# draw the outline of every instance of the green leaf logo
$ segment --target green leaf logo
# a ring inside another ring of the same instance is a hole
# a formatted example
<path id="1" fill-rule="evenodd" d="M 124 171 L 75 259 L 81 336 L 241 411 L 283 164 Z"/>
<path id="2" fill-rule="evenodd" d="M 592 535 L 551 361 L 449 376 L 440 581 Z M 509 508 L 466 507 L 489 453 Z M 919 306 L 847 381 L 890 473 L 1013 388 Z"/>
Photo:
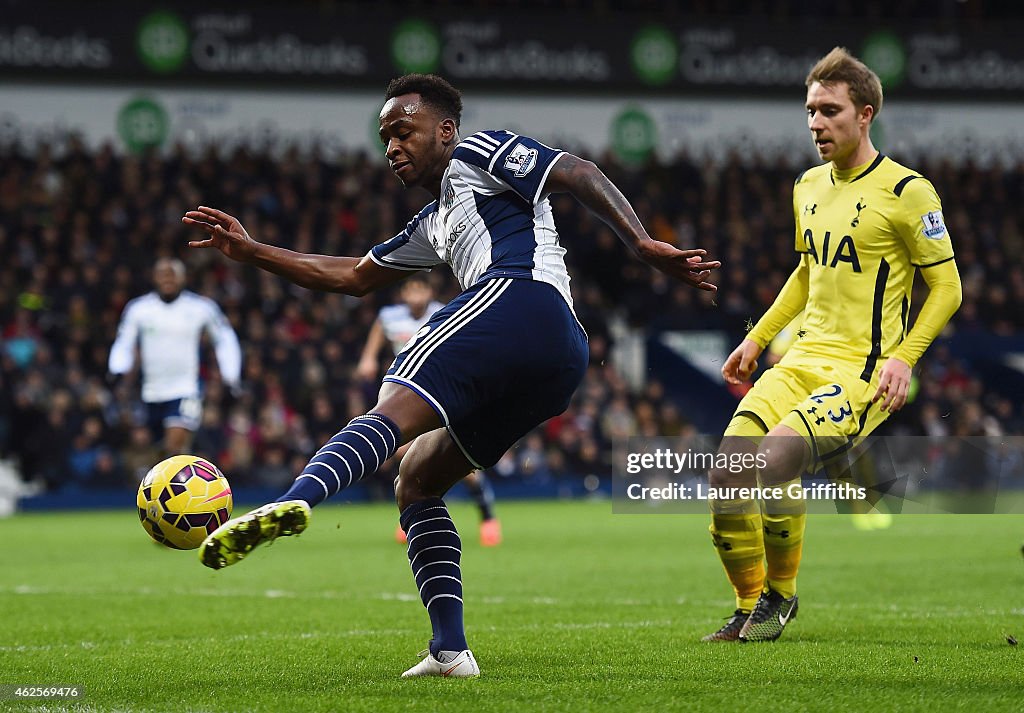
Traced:
<path id="1" fill-rule="evenodd" d="M 188 55 L 189 45 L 189 37 L 187 28 L 183 21 L 175 14 L 163 11 L 157 11 L 146 16 L 140 23 L 136 39 L 136 45 L 140 58 L 144 64 L 154 72 L 165 74 L 178 70 L 184 63 Z"/>
<path id="2" fill-rule="evenodd" d="M 641 163 L 651 155 L 657 143 L 657 128 L 652 118 L 642 109 L 635 107 L 628 107 L 621 112 L 612 120 L 611 129 L 611 141 L 613 149 L 620 159 L 628 163 Z"/>
<path id="3" fill-rule="evenodd" d="M 675 77 L 678 58 L 678 45 L 672 34 L 662 26 L 652 25 L 641 29 L 634 37 L 631 47 L 631 58 L 634 72 L 642 81 L 652 85 L 663 85 Z"/>
<path id="4" fill-rule="evenodd" d="M 133 152 L 138 152 L 150 147 L 159 146 L 165 142 L 169 131 L 169 118 L 163 107 L 156 101 L 147 97 L 137 97 L 124 105 L 119 112 L 117 118 L 117 130 L 126 147 Z"/>
<path id="5" fill-rule="evenodd" d="M 872 34 L 865 40 L 860 57 L 879 77 L 883 85 L 887 89 L 899 86 L 904 81 L 906 66 L 906 52 L 903 42 L 894 33 L 887 31 L 881 31 Z"/>
<path id="6" fill-rule="evenodd" d="M 437 69 L 440 61 L 441 43 L 437 30 L 429 22 L 413 19 L 400 23 L 392 35 L 391 52 L 394 64 L 401 71 L 407 73 L 430 73 Z"/>

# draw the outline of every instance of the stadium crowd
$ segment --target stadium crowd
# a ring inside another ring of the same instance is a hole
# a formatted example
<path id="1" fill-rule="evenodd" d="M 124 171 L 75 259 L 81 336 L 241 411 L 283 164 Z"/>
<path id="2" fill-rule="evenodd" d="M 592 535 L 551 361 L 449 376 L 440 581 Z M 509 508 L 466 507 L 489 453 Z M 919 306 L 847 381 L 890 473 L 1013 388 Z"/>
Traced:
<path id="1" fill-rule="evenodd" d="M 128 486 L 159 459 L 159 445 L 143 424 L 137 381 L 107 382 L 107 358 L 125 302 L 151 289 L 151 269 L 158 256 L 180 256 L 188 262 L 188 288 L 217 300 L 236 330 L 243 346 L 243 393 L 231 395 L 208 354 L 204 360 L 205 410 L 193 451 L 211 458 L 238 483 L 282 487 L 300 471 L 310 453 L 343 423 L 371 406 L 378 384 L 362 382 L 352 373 L 378 309 L 396 297 L 391 291 L 361 299 L 310 292 L 253 268 L 230 264 L 211 251 L 188 251 L 180 216 L 200 203 L 233 212 L 259 239 L 307 252 L 358 255 L 399 231 L 424 202 L 422 195 L 405 193 L 377 157 L 359 153 L 332 158 L 236 150 L 225 156 L 212 147 L 195 157 L 179 147 L 163 153 L 123 156 L 107 145 L 91 151 L 72 137 L 59 152 L 44 146 L 29 154 L 12 145 L 0 146 L 0 403 L 0 455 L 15 457 L 24 479 L 42 479 L 50 489 L 90 486 Z M 685 246 L 701 245 L 722 262 L 717 303 L 705 294 L 669 282 L 629 256 L 611 231 L 566 196 L 552 198 L 571 273 L 576 310 L 591 339 L 591 367 L 569 410 L 527 437 L 493 469 L 499 477 L 549 480 L 609 477 L 612 440 L 632 434 L 676 436 L 695 429 L 657 380 L 650 379 L 639 393 L 629 388 L 611 360 L 612 319 L 642 330 L 723 329 L 735 343 L 771 302 L 794 265 L 791 196 L 794 168 L 767 161 L 710 163 L 683 157 L 630 168 L 605 155 L 597 161 L 632 200 L 642 220 L 656 237 Z M 1024 330 L 1024 237 L 1024 165 L 985 168 L 914 160 L 942 196 L 964 283 L 964 302 L 951 327 L 953 331 L 1012 337 Z M 1016 401 L 939 343 L 922 361 L 917 399 L 890 424 L 903 433 L 937 436 L 1024 434 L 1024 415 Z M 443 300 L 458 292 L 446 271 L 431 275 Z"/>

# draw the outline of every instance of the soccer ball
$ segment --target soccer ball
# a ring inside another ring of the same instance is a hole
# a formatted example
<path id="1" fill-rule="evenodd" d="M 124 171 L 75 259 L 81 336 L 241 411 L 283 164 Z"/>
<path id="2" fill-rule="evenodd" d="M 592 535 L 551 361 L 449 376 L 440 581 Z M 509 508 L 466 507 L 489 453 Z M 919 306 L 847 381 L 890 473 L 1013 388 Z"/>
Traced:
<path id="1" fill-rule="evenodd" d="M 233 503 L 231 490 L 227 480 L 215 465 L 200 457 L 189 455 L 177 455 L 163 461 L 152 468 L 141 481 L 137 498 L 138 514 L 143 527 L 155 541 L 173 549 L 197 549 L 206 537 L 230 518 Z"/>

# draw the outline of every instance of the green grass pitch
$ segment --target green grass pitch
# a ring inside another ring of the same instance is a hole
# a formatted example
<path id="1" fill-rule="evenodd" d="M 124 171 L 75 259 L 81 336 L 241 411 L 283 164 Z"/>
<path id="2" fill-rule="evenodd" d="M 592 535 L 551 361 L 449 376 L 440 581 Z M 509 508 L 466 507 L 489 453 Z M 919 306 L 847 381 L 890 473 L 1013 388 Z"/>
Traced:
<path id="1" fill-rule="evenodd" d="M 498 503 L 507 542 L 493 551 L 476 544 L 476 514 L 464 503 L 452 508 L 463 535 L 467 632 L 484 674 L 478 680 L 399 680 L 429 637 L 429 623 L 416 596 L 403 548 L 392 541 L 396 513 L 386 506 L 326 506 L 316 509 L 310 530 L 299 538 L 283 540 L 220 573 L 202 568 L 194 552 L 169 551 L 149 542 L 130 503 L 122 512 L 24 514 L 0 521 L 0 683 L 31 685 L 79 684 L 86 690 L 79 703 L 0 701 L 0 710 L 197 711 L 709 711 L 1020 711 L 1024 705 L 1024 653 L 1006 637 L 1024 638 L 1023 520 L 1012 516 L 905 515 L 886 531 L 858 532 L 847 517 L 819 515 L 810 518 L 800 583 L 801 612 L 775 644 L 702 644 L 700 636 L 718 627 L 732 608 L 731 595 L 710 544 L 704 516 L 612 515 L 609 502 Z"/>

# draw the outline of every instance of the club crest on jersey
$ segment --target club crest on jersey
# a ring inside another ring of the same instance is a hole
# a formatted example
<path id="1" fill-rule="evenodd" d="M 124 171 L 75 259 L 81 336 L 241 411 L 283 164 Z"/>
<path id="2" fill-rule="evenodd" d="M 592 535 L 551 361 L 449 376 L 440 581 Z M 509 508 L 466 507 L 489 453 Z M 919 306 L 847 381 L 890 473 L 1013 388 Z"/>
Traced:
<path id="1" fill-rule="evenodd" d="M 939 239 L 946 234 L 946 229 L 941 211 L 931 211 L 920 217 L 924 226 L 924 234 L 927 238 L 935 240 Z"/>
<path id="2" fill-rule="evenodd" d="M 865 200 L 862 198 L 856 203 L 856 216 L 852 219 L 850 223 L 851 227 L 855 227 L 859 226 L 861 211 L 868 206 L 863 201 Z"/>
<path id="3" fill-rule="evenodd" d="M 452 187 L 450 179 L 447 179 L 443 188 L 442 195 L 442 207 L 449 210 L 453 205 L 455 200 L 455 192 L 453 187 Z"/>
<path id="4" fill-rule="evenodd" d="M 539 153 L 536 149 L 528 148 L 519 142 L 505 158 L 504 167 L 508 170 L 514 172 L 516 178 L 522 178 L 529 174 L 537 164 Z"/>

